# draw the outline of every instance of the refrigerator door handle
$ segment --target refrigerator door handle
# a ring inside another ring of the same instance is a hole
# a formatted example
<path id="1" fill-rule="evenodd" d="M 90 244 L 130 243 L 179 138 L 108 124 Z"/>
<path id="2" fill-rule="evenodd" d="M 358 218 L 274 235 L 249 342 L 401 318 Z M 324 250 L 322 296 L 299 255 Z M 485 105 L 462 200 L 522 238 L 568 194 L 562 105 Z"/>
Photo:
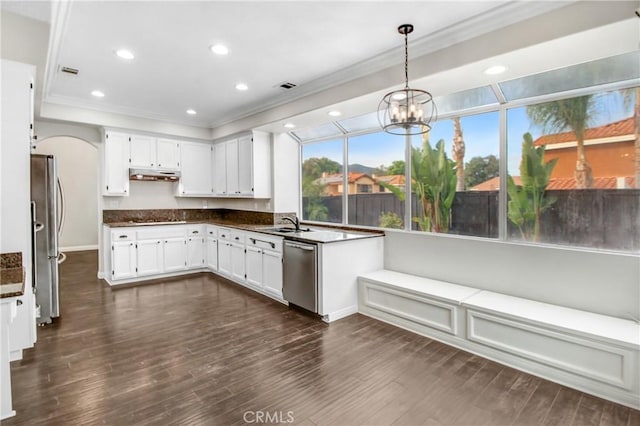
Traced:
<path id="1" fill-rule="evenodd" d="M 64 262 L 64 260 L 65 262 L 67 257 L 65 253 L 60 252 L 57 258 L 57 263 L 60 264 Z"/>
<path id="2" fill-rule="evenodd" d="M 62 184 L 60 179 L 58 177 L 57 180 L 57 186 L 60 196 L 60 214 L 58 220 L 59 222 L 57 231 L 59 236 L 61 234 L 64 226 L 65 220 L 65 207 L 64 192 Z"/>

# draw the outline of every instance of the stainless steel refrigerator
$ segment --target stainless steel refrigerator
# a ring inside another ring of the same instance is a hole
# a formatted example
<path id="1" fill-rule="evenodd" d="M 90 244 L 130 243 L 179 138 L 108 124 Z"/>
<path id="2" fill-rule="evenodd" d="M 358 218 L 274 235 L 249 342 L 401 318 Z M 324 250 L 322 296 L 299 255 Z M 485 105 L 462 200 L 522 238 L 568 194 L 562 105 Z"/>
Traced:
<path id="1" fill-rule="evenodd" d="M 64 204 L 61 185 L 57 176 L 56 159 L 51 155 L 41 155 L 31 154 L 31 198 L 33 230 L 32 234 L 33 254 L 33 283 L 36 300 L 37 322 L 41 324 L 51 323 L 53 318 L 59 317 L 59 275 L 58 266 L 65 258 L 64 254 L 59 252 L 58 241 L 64 217 Z"/>

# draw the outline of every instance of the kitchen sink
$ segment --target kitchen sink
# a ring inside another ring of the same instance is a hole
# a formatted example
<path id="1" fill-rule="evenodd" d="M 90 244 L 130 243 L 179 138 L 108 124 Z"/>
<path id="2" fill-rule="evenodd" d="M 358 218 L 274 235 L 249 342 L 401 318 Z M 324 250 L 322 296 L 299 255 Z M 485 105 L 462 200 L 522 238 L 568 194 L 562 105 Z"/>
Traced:
<path id="1" fill-rule="evenodd" d="M 300 231 L 296 231 L 296 229 L 291 227 L 269 227 L 267 228 L 261 228 L 260 230 L 273 232 L 282 233 L 306 232 L 308 232 L 312 231 L 311 229 L 307 228 L 301 228 Z"/>

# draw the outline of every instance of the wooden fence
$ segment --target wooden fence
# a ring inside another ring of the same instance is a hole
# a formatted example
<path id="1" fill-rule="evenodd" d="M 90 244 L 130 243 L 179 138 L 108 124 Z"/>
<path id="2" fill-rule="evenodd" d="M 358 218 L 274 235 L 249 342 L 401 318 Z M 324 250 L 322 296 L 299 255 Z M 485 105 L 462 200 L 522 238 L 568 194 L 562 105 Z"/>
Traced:
<path id="1" fill-rule="evenodd" d="M 640 189 L 587 189 L 585 190 L 566 190 L 548 191 L 547 194 L 557 199 L 553 206 L 543 214 L 539 242 L 546 243 L 640 252 Z M 498 191 L 457 192 L 452 208 L 450 233 L 455 234 L 494 238 L 498 238 Z M 404 220 L 405 203 L 400 201 L 391 193 L 366 194 L 348 195 L 348 223 L 367 226 L 380 226 L 380 217 L 382 213 L 394 213 Z M 328 208 L 328 221 L 342 223 L 342 196 L 322 197 L 322 203 Z M 508 221 L 507 231 L 511 239 L 520 240 L 518 229 Z M 412 216 L 419 216 L 416 197 L 411 197 Z M 418 230 L 417 224 L 414 222 L 411 229 Z M 307 199 L 303 197 L 303 206 L 307 204 Z"/>

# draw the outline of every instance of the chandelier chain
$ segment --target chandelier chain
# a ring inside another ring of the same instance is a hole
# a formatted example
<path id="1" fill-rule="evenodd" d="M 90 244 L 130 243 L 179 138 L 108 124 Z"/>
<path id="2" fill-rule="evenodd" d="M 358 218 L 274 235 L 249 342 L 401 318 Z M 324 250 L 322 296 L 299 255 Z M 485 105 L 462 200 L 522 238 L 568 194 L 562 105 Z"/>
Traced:
<path id="1" fill-rule="evenodd" d="M 405 89 L 409 89 L 408 82 L 408 33 L 405 32 L 404 36 L 405 40 Z"/>

